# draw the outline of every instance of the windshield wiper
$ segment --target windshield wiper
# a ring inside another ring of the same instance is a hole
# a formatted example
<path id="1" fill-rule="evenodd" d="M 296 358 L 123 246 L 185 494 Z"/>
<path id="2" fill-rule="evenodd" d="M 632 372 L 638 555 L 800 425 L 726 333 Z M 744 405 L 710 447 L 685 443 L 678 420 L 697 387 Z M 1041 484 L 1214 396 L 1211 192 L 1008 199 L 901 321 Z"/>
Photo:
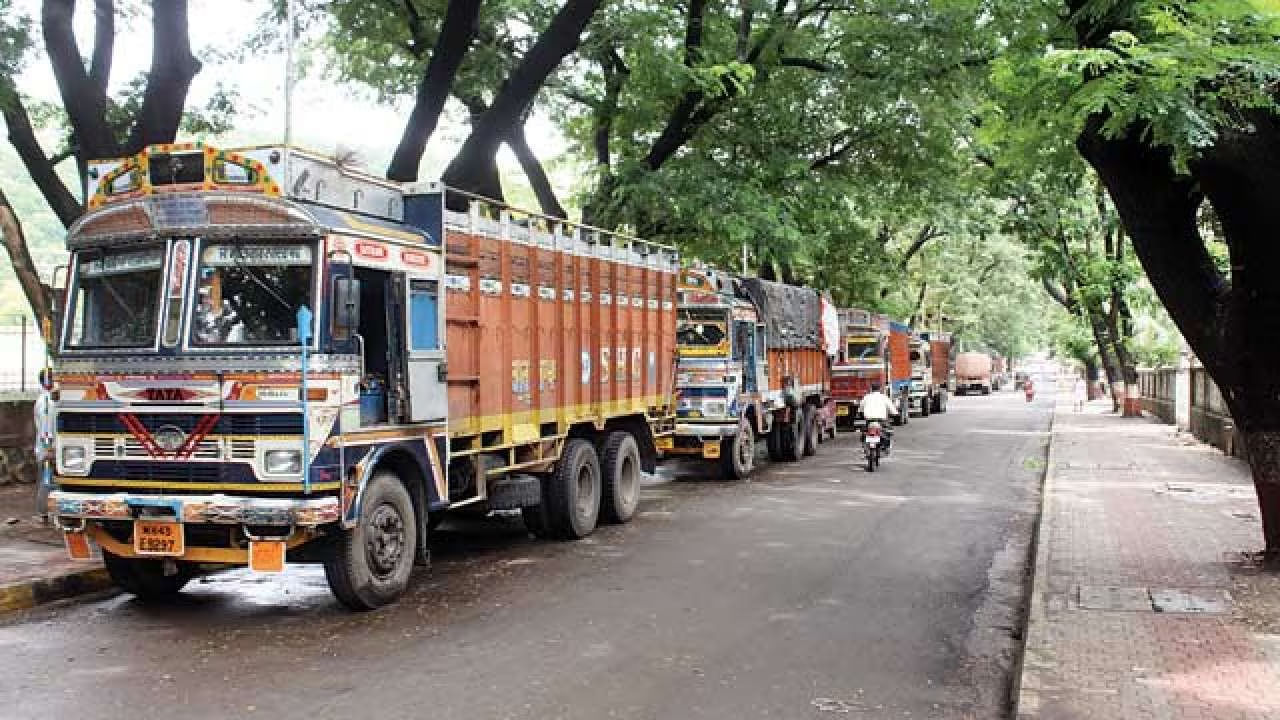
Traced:
<path id="1" fill-rule="evenodd" d="M 241 262 L 240 258 L 243 254 L 243 248 L 234 245 L 235 249 L 230 256 L 236 267 L 242 271 L 256 284 L 265 291 L 284 308 L 288 311 L 293 311 L 297 309 L 289 305 L 289 303 L 272 288 L 249 266 Z"/>

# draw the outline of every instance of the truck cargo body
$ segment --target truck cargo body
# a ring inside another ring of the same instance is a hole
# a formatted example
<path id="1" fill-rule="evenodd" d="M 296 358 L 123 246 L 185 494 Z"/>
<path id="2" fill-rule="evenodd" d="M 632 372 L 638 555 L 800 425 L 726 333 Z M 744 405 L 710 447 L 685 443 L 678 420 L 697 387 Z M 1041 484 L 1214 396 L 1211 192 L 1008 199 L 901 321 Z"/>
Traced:
<path id="1" fill-rule="evenodd" d="M 983 394 L 990 394 L 992 387 L 992 357 L 982 352 L 965 352 L 958 355 L 956 361 L 956 394 L 965 394 L 976 392 Z"/>
<path id="2" fill-rule="evenodd" d="M 738 277 L 706 268 L 688 268 L 681 274 L 679 295 L 677 393 L 679 399 L 675 437 L 662 448 L 670 456 L 692 456 L 718 461 L 725 476 L 740 478 L 749 475 L 754 466 L 754 449 L 757 436 L 764 436 L 773 459 L 795 460 L 814 451 L 822 435 L 831 429 L 835 410 L 829 403 L 830 367 L 823 344 L 821 299 L 813 291 Z"/>
<path id="3" fill-rule="evenodd" d="M 427 530 L 450 508 L 520 509 L 536 535 L 569 538 L 589 534 L 598 520 L 626 521 L 634 511 L 641 469 L 653 470 L 657 442 L 674 429 L 674 287 L 678 258 L 671 249 L 498 206 L 436 185 L 408 188 L 354 172 L 324 158 L 284 147 L 226 151 L 196 143 L 149 147 L 137 156 L 94 165 L 101 184 L 88 212 L 69 232 L 72 267 L 54 369 L 58 385 L 54 489 L 49 504 L 73 557 L 88 558 L 97 547 L 117 584 L 138 595 L 171 595 L 208 562 L 277 573 L 287 561 L 323 562 L 334 594 L 354 610 L 392 602 L 404 591 L 414 561 L 427 560 Z"/>

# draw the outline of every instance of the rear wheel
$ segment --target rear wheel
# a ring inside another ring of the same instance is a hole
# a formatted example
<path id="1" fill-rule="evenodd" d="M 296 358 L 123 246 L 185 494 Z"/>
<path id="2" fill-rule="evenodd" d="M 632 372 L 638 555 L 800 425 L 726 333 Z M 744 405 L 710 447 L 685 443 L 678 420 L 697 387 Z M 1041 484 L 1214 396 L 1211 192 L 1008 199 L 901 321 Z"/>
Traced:
<path id="1" fill-rule="evenodd" d="M 747 418 L 742 418 L 739 423 L 736 434 L 732 437 L 723 439 L 721 443 L 721 456 L 720 461 L 722 473 L 726 479 L 734 479 L 739 480 L 746 479 L 751 473 L 754 466 L 755 444 L 754 433 L 751 424 Z"/>
<path id="2" fill-rule="evenodd" d="M 629 432 L 615 431 L 606 436 L 601 460 L 602 490 L 600 509 L 600 521 L 617 524 L 629 522 L 635 514 L 640 499 L 641 473 L 639 449 L 635 439 Z"/>
<path id="3" fill-rule="evenodd" d="M 807 456 L 811 456 L 815 455 L 821 440 L 816 408 L 810 405 L 805 407 L 802 417 L 802 421 L 805 432 L 803 443 L 803 455 Z"/>
<path id="4" fill-rule="evenodd" d="M 805 434 L 802 415 L 798 409 L 793 409 L 790 413 L 790 417 L 787 423 L 779 425 L 781 460 L 788 462 L 795 462 L 800 459 L 803 448 Z"/>
<path id="5" fill-rule="evenodd" d="M 927 396 L 921 400 L 921 417 L 928 418 L 932 411 L 932 399 Z"/>
<path id="6" fill-rule="evenodd" d="M 118 556 L 104 550 L 103 557 L 105 567 L 113 582 L 123 590 L 132 594 L 144 601 L 154 601 L 172 598 L 180 592 L 194 575 L 184 563 L 178 563 L 176 573 L 165 575 L 164 560 L 145 558 L 129 558 Z"/>
<path id="7" fill-rule="evenodd" d="M 409 493 L 397 475 L 389 471 L 379 471 L 370 480 L 362 501 L 356 527 L 339 535 L 324 565 L 326 577 L 333 593 L 345 606 L 358 611 L 372 610 L 395 601 L 407 588 L 414 562 L 417 533 L 417 521 Z"/>
<path id="8" fill-rule="evenodd" d="M 878 463 L 879 451 L 877 447 L 872 447 L 867 452 L 867 459 L 866 466 L 868 472 L 874 472 Z"/>
<path id="9" fill-rule="evenodd" d="M 600 512 L 601 486 L 601 470 L 594 446 L 585 440 L 574 438 L 567 441 L 563 453 L 552 474 L 544 480 L 541 505 L 546 537 L 564 540 L 570 540 L 582 538 L 594 532 Z"/>

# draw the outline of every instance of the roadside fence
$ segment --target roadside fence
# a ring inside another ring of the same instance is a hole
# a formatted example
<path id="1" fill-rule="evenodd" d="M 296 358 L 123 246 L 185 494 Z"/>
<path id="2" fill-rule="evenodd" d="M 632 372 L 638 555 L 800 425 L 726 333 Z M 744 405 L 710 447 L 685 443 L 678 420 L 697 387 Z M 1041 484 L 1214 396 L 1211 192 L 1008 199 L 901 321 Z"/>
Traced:
<path id="1" fill-rule="evenodd" d="M 26 316 L 0 316 L 0 394 L 21 396 L 28 395 L 33 396 L 39 391 L 38 372 L 45 363 L 45 347 L 39 328 L 32 319 Z"/>
<path id="2" fill-rule="evenodd" d="M 1193 434 L 1197 438 L 1220 449 L 1227 454 L 1239 457 L 1245 457 L 1245 446 L 1242 435 L 1236 427 L 1220 391 L 1206 370 L 1192 359 L 1174 367 L 1139 369 L 1139 383 L 1144 411 Z"/>

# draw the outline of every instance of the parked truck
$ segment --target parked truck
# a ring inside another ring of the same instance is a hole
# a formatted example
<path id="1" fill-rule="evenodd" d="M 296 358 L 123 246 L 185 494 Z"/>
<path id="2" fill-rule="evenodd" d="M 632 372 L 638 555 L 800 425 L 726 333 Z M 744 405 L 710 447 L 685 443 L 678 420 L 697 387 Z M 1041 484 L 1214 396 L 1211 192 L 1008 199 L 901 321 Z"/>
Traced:
<path id="1" fill-rule="evenodd" d="M 520 510 L 530 530 L 540 537 L 575 539 L 590 534 L 599 522 L 627 522 L 637 508 L 641 472 L 654 469 L 658 444 L 674 431 L 675 250 L 651 243 L 508 208 L 434 184 L 406 187 L 363 175 L 322 157 L 285 147 L 224 150 L 196 143 L 152 146 L 131 157 L 89 164 L 96 187 L 87 212 L 68 230 L 69 282 L 57 325 L 55 475 L 49 506 L 73 558 L 100 556 L 118 586 L 141 597 L 173 595 L 208 564 L 278 573 L 286 562 L 322 562 L 330 587 L 342 604 L 362 611 L 392 602 L 405 590 L 413 565 L 428 560 L 427 531 L 449 509 Z"/>
<path id="2" fill-rule="evenodd" d="M 928 335 L 913 332 L 909 339 L 909 355 L 911 367 L 910 387 L 908 394 L 908 411 L 927 418 L 933 410 L 938 397 L 938 389 L 934 381 L 933 369 L 932 350 Z"/>
<path id="3" fill-rule="evenodd" d="M 874 314 L 861 309 L 841 309 L 839 314 L 842 343 L 836 362 L 832 370 L 832 395 L 836 405 L 837 422 L 842 426 L 851 427 L 859 416 L 859 405 L 874 383 L 881 385 L 883 391 L 898 403 L 899 415 L 894 424 L 904 424 L 908 419 L 908 396 L 910 388 L 909 331 L 906 326 L 891 322 L 887 316 Z"/>
<path id="4" fill-rule="evenodd" d="M 965 352 L 958 355 L 956 361 L 956 394 L 963 395 L 972 392 L 977 392 L 985 395 L 990 393 L 992 388 L 992 359 L 990 355 L 980 352 Z"/>
<path id="5" fill-rule="evenodd" d="M 954 387 L 953 368 L 954 345 L 951 334 L 940 332 L 922 333 L 922 339 L 928 343 L 933 394 L 931 400 L 930 413 L 946 412 L 951 388 Z"/>
<path id="6" fill-rule="evenodd" d="M 815 291 L 752 278 L 735 276 L 701 266 L 684 269 L 679 282 L 677 331 L 677 422 L 674 437 L 662 440 L 662 450 L 670 456 L 692 456 L 717 461 L 726 477 L 745 478 L 753 470 L 756 438 L 764 437 L 772 461 L 794 461 L 814 453 L 825 435 L 834 433 L 834 407 L 830 398 L 830 358 L 822 321 L 827 314 L 834 325 L 834 311 Z"/>

